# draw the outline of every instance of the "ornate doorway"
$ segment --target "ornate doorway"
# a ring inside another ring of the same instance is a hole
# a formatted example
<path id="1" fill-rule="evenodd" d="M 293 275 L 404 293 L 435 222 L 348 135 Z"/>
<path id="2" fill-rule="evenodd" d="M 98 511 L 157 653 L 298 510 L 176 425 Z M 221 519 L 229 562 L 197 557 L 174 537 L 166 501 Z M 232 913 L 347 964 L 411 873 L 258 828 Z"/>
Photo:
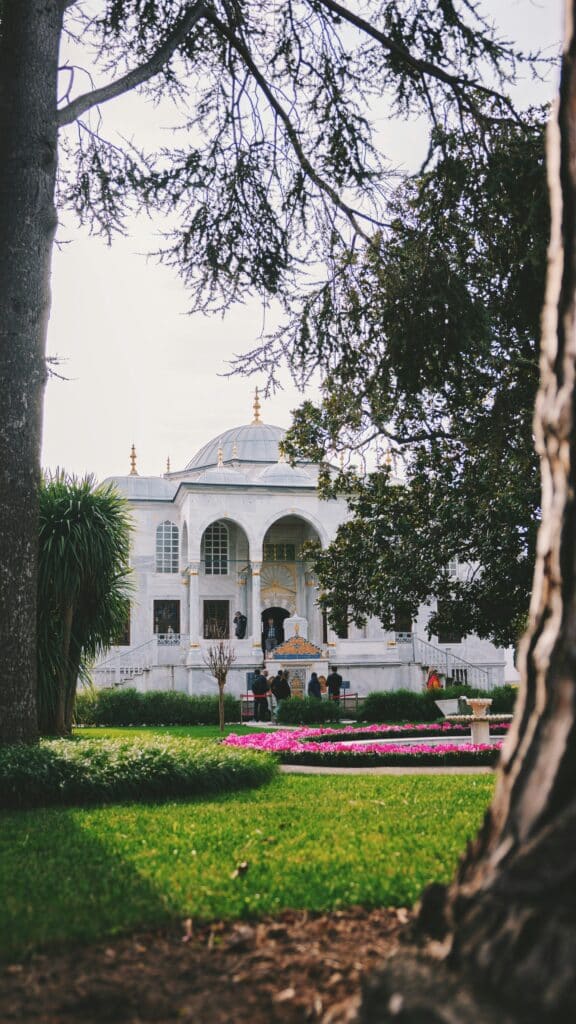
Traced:
<path id="1" fill-rule="evenodd" d="M 261 623 L 262 649 L 265 654 L 267 651 L 267 646 L 266 641 L 269 628 L 272 625 L 274 629 L 274 647 L 282 643 L 285 638 L 283 625 L 286 618 L 290 615 L 289 610 L 276 606 L 264 609 L 261 616 Z"/>

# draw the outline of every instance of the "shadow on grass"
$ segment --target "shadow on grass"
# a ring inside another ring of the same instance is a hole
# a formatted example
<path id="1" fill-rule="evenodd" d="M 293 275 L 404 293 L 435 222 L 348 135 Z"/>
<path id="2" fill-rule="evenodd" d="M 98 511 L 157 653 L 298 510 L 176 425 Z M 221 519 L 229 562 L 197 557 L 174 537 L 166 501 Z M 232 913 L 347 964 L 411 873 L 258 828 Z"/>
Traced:
<path id="1" fill-rule="evenodd" d="M 114 840 L 107 842 L 105 837 L 106 823 L 93 812 L 76 808 L 48 808 L 28 811 L 3 812 L 0 817 L 0 901 L 2 921 L 0 932 L 0 957 L 4 959 L 23 956 L 36 949 L 91 941 L 151 923 L 156 925 L 173 916 L 167 902 L 148 880 L 116 852 Z"/>

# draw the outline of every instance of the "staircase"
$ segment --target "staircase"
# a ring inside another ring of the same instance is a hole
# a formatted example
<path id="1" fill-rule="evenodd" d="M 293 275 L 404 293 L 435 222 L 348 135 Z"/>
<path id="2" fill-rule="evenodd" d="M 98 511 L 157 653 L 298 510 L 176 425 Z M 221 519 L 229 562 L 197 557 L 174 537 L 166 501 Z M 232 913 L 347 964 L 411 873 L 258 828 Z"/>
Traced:
<path id="1" fill-rule="evenodd" d="M 115 654 L 93 667 L 91 674 L 94 684 L 98 687 L 122 686 L 149 671 L 152 665 L 156 663 L 156 654 L 157 642 L 155 638 L 121 654 Z"/>
<path id="2" fill-rule="evenodd" d="M 396 633 L 396 642 L 400 650 L 404 649 L 406 660 L 418 665 L 433 667 L 450 679 L 454 682 L 488 690 L 491 685 L 490 676 L 487 670 L 471 663 L 455 655 L 451 651 L 440 648 L 413 633 L 400 633 Z"/>

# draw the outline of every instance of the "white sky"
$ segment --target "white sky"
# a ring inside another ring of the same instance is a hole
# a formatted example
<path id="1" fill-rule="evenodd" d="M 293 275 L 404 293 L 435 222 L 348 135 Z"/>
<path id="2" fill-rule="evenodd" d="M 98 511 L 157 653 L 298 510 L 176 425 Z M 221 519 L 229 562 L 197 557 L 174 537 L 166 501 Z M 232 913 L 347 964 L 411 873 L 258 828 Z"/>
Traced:
<path id="1" fill-rule="evenodd" d="M 158 246 L 150 222 L 141 217 L 130 237 L 116 240 L 111 248 L 66 222 L 59 233 L 68 243 L 55 252 L 52 280 L 53 300 L 47 351 L 63 360 L 60 370 L 69 380 L 52 379 L 47 386 L 42 464 L 52 468 L 59 466 L 76 473 L 93 472 L 99 479 L 129 472 L 129 447 L 135 441 L 140 475 L 163 473 L 169 455 L 172 469 L 181 469 L 204 443 L 225 429 L 251 421 L 254 386 L 264 382 L 255 377 L 223 379 L 229 357 L 254 347 L 262 330 L 263 316 L 259 302 L 231 309 L 225 318 L 186 315 L 189 304 L 185 290 L 173 271 L 163 268 L 143 254 Z M 553 47 L 561 36 L 561 0 L 486 0 L 484 6 L 505 36 L 527 49 Z M 161 122 L 161 110 L 145 109 L 133 96 L 107 105 L 105 123 L 113 122 L 126 135 L 135 130 L 137 120 L 146 118 L 146 130 L 150 131 L 150 116 Z M 289 427 L 291 410 L 303 400 L 285 373 L 284 390 L 262 404 L 264 421 Z M 393 124 L 394 159 L 409 166 L 420 153 L 421 133 L 415 126 Z M 519 85 L 515 99 L 547 101 L 556 85 L 554 73 L 549 84 L 536 87 L 529 80 Z"/>

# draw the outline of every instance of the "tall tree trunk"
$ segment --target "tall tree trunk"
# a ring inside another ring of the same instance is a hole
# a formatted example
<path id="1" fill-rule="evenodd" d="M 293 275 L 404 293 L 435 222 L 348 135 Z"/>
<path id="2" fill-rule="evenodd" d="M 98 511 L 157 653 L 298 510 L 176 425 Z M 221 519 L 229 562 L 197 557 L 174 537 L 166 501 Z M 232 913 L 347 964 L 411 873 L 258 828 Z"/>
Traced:
<path id="1" fill-rule="evenodd" d="M 221 732 L 223 732 L 225 727 L 225 719 L 224 696 L 224 689 L 226 682 L 226 677 L 223 680 L 218 678 L 219 696 L 219 727 Z"/>
<path id="2" fill-rule="evenodd" d="M 481 832 L 462 865 L 448 899 L 449 923 L 453 936 L 451 962 L 467 967 L 507 1004 L 543 1020 L 575 1019 L 576 1010 L 576 432 L 575 428 L 576 298 L 576 41 L 574 35 L 576 0 L 567 0 L 566 35 L 559 102 L 551 121 L 548 139 L 548 166 L 552 211 L 552 230 L 542 336 L 541 381 L 535 416 L 535 432 L 542 465 L 542 513 L 529 628 L 521 649 L 522 681 L 517 712 L 504 749 L 495 797 Z"/>
<path id="3" fill-rule="evenodd" d="M 43 396 L 46 376 L 45 345 L 50 303 L 49 281 L 53 240 L 56 226 L 54 199 L 57 158 L 57 69 L 64 0 L 3 0 L 0 40 L 0 743 L 31 742 L 37 738 L 36 703 L 36 627 L 37 549 L 37 489 L 39 477 Z"/>

